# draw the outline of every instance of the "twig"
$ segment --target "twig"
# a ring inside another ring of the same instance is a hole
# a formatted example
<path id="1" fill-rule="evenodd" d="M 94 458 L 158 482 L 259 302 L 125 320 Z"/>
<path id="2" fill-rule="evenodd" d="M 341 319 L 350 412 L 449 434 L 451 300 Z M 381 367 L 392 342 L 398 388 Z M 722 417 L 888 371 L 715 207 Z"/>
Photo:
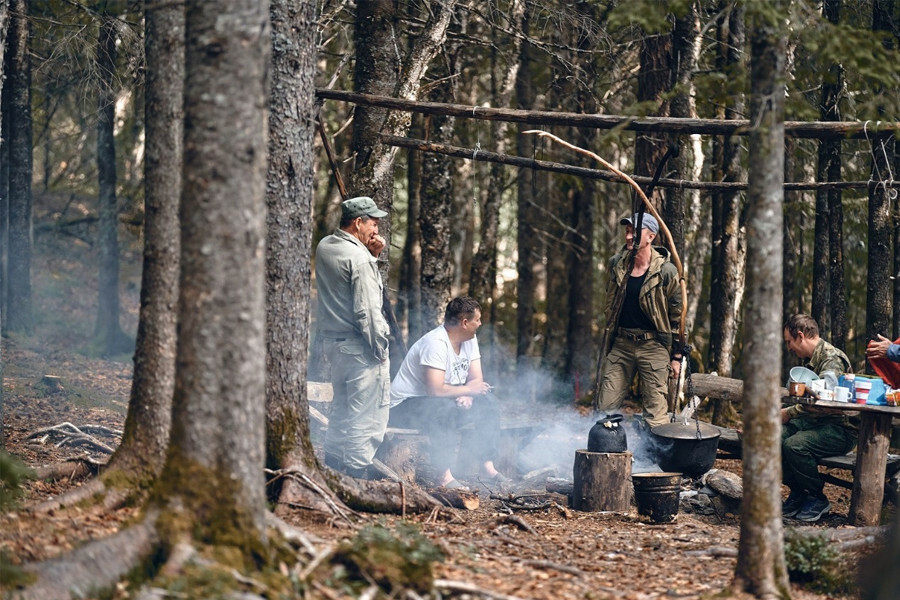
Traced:
<path id="1" fill-rule="evenodd" d="M 311 560 L 298 575 L 299 580 L 304 580 L 325 560 L 332 556 L 337 546 L 336 545 L 332 545 L 325 548 L 317 554 Z"/>
<path id="2" fill-rule="evenodd" d="M 548 561 L 534 560 L 528 559 L 530 560 L 523 560 L 519 561 L 521 565 L 545 569 L 552 569 L 580 577 L 584 575 L 584 572 L 576 567 L 556 563 Z"/>
<path id="3" fill-rule="evenodd" d="M 530 525 L 521 518 L 515 515 L 505 515 L 494 519 L 493 526 L 495 527 L 501 524 L 513 524 L 522 530 L 538 536 L 538 532 Z"/>
<path id="4" fill-rule="evenodd" d="M 459 592 L 481 595 L 500 600 L 522 600 L 521 598 L 492 591 L 479 587 L 467 582 L 454 580 L 442 579 L 436 579 L 433 586 L 436 588 Z"/>

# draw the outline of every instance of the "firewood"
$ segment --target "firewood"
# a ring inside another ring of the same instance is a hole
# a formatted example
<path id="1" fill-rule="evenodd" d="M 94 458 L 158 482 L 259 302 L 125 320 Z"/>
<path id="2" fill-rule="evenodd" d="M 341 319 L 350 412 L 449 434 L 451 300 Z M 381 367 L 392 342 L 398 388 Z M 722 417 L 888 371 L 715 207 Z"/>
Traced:
<path id="1" fill-rule="evenodd" d="M 741 477 L 733 473 L 717 469 L 712 469 L 703 476 L 702 483 L 720 494 L 734 500 L 742 500 L 742 481 Z"/>
<path id="2" fill-rule="evenodd" d="M 477 510 L 481 504 L 477 494 L 479 493 L 460 489 L 451 489 L 439 487 L 426 490 L 428 494 L 440 502 L 449 507 L 467 510 Z"/>
<path id="3" fill-rule="evenodd" d="M 548 477 L 545 483 L 545 488 L 547 492 L 556 493 L 571 496 L 574 488 L 574 481 L 561 478 Z"/>

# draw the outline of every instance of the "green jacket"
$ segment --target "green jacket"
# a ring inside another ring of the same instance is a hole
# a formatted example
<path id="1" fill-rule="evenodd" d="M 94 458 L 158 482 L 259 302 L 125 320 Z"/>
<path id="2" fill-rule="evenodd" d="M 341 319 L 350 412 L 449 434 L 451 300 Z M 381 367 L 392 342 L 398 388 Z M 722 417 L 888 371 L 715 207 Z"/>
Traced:
<path id="1" fill-rule="evenodd" d="M 668 250 L 660 246 L 653 246 L 648 270 L 640 292 L 639 302 L 642 310 L 654 323 L 658 338 L 667 348 L 671 348 L 679 333 L 682 307 L 682 298 L 679 277 L 677 269 L 670 259 Z M 609 266 L 610 274 L 607 286 L 606 304 L 605 308 L 606 322 L 610 322 L 613 302 L 617 289 L 625 283 L 625 261 L 628 251 L 625 246 L 612 258 Z"/>
<path id="2" fill-rule="evenodd" d="M 838 377 L 847 372 L 852 372 L 850 360 L 844 352 L 821 338 L 814 350 L 812 355 L 804 365 L 821 376 L 828 370 L 833 371 Z M 803 417 L 821 422 L 835 422 L 843 424 L 848 423 L 845 415 L 822 415 L 809 412 L 806 407 L 800 404 L 796 404 L 788 408 L 788 414 L 789 418 Z"/>

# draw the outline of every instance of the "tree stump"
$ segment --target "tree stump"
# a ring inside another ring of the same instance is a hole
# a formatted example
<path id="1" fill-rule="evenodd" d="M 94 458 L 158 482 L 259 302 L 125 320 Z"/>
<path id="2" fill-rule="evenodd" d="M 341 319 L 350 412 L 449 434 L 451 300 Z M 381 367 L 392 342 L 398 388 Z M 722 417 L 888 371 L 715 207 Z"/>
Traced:
<path id="1" fill-rule="evenodd" d="M 628 452 L 618 453 L 596 453 L 581 449 L 576 450 L 574 468 L 573 509 L 584 511 L 605 511 L 628 512 L 633 494 L 631 479 L 632 454 Z"/>
<path id="2" fill-rule="evenodd" d="M 424 436 L 412 434 L 403 434 L 387 433 L 376 454 L 377 458 L 399 475 L 401 479 L 409 483 L 426 482 L 431 483 L 433 474 L 427 465 L 427 440 Z"/>

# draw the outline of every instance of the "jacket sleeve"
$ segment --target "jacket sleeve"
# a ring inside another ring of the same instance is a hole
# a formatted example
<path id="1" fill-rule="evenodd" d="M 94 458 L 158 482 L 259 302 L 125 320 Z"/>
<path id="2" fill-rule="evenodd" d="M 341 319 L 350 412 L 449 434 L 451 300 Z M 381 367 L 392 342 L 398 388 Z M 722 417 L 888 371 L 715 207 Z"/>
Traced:
<path id="1" fill-rule="evenodd" d="M 668 312 L 673 349 L 680 350 L 677 346 L 680 341 L 678 337 L 681 324 L 681 316 L 683 304 L 683 300 L 681 291 L 680 280 L 676 267 L 669 262 L 666 266 L 666 289 L 668 305 Z"/>
<path id="2" fill-rule="evenodd" d="M 353 298 L 353 307 L 354 317 L 361 334 L 376 360 L 382 361 L 388 358 L 388 326 L 382 314 L 382 293 L 380 275 L 378 271 L 376 262 L 374 260 L 354 264 L 351 273 L 351 291 Z"/>

